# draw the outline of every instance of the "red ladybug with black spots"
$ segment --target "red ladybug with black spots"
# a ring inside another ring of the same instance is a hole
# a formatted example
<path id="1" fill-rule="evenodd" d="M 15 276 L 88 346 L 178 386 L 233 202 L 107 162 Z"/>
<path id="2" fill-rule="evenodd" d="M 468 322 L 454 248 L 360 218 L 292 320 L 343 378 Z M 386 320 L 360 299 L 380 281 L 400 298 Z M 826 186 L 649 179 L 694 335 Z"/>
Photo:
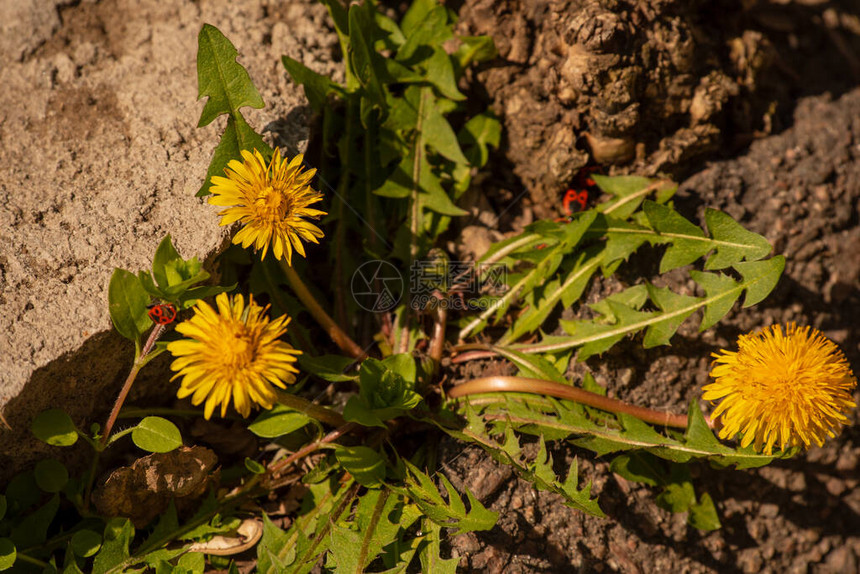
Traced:
<path id="1" fill-rule="evenodd" d="M 157 304 L 149 306 L 148 317 L 155 323 L 161 325 L 166 325 L 171 323 L 176 319 L 177 313 L 176 308 L 171 303 L 165 303 L 161 304 Z"/>

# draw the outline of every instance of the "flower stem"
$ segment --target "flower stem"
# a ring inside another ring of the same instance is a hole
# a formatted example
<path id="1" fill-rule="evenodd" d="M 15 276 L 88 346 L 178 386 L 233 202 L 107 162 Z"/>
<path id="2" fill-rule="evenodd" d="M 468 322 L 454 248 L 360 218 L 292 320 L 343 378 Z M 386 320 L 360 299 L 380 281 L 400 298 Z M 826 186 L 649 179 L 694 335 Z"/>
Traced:
<path id="1" fill-rule="evenodd" d="M 310 454 L 323 445 L 334 441 L 349 432 L 358 427 L 357 423 L 350 422 L 344 424 L 318 440 L 308 444 L 289 456 L 268 469 L 271 476 L 275 476 L 279 472 L 294 462 Z"/>
<path id="2" fill-rule="evenodd" d="M 105 425 L 101 440 L 102 448 L 106 445 L 111 432 L 122 406 L 138 373 L 148 360 L 147 356 L 164 330 L 165 326 L 161 324 L 155 324 L 141 352 L 136 359 L 122 388 L 117 398 L 107 421 Z"/>
<path id="3" fill-rule="evenodd" d="M 325 329 L 334 343 L 344 352 L 356 359 L 363 359 L 367 357 L 363 349 L 340 328 L 319 304 L 295 271 L 286 261 L 281 260 L 279 262 L 293 290 L 300 300 L 318 323 Z"/>
<path id="4" fill-rule="evenodd" d="M 433 331 L 431 341 L 429 348 L 429 356 L 434 364 L 434 372 L 437 371 L 442 358 L 445 340 L 445 329 L 447 325 L 447 308 L 440 305 L 437 307 L 433 325 Z"/>
<path id="5" fill-rule="evenodd" d="M 630 404 L 620 400 L 603 396 L 586 390 L 546 380 L 511 376 L 492 376 L 475 379 L 456 386 L 447 393 L 450 398 L 457 398 L 477 394 L 497 392 L 520 392 L 547 395 L 577 402 L 602 410 L 620 414 L 628 414 L 648 423 L 686 429 L 688 422 L 688 416 L 662 412 Z M 711 420 L 707 419 L 709 427 L 713 428 Z"/>
<path id="6" fill-rule="evenodd" d="M 334 427 L 338 427 L 342 426 L 346 423 L 341 414 L 329 408 L 319 405 L 299 396 L 279 391 L 277 394 L 279 403 L 285 406 L 305 414 L 319 421 Z"/>

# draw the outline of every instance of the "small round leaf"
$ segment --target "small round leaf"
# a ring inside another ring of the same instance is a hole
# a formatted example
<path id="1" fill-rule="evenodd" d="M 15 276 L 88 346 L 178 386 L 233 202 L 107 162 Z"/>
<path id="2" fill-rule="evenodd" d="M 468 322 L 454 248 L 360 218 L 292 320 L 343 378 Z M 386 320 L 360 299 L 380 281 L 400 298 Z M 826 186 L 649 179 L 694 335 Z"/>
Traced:
<path id="1" fill-rule="evenodd" d="M 78 440 L 78 433 L 74 423 L 67 413 L 60 409 L 51 409 L 39 413 L 35 418 L 32 424 L 32 431 L 37 438 L 50 445 L 55 446 L 71 446 Z"/>
<path id="2" fill-rule="evenodd" d="M 157 453 L 164 453 L 172 451 L 182 445 L 182 438 L 179 430 L 172 422 L 160 417 L 150 416 L 143 419 L 132 432 L 132 441 L 140 448 L 147 451 Z"/>
<path id="3" fill-rule="evenodd" d="M 68 471 L 62 463 L 55 459 L 48 459 L 38 462 L 34 470 L 35 480 L 40 489 L 49 493 L 57 493 L 61 491 L 68 481 L 69 477 Z"/>
<path id="4" fill-rule="evenodd" d="M 0 570 L 7 570 L 13 566 L 17 557 L 17 552 L 13 542 L 7 538 L 0 538 Z"/>
<path id="5" fill-rule="evenodd" d="M 84 558 L 90 557 L 96 554 L 100 548 L 102 543 L 102 538 L 100 534 L 91 530 L 80 530 L 73 535 L 71 539 L 71 548 L 75 555 Z"/>
<path id="6" fill-rule="evenodd" d="M 276 438 L 290 433 L 303 427 L 312 420 L 308 415 L 281 405 L 275 405 L 272 409 L 264 411 L 259 415 L 255 421 L 248 426 L 248 430 L 260 437 L 265 438 Z"/>

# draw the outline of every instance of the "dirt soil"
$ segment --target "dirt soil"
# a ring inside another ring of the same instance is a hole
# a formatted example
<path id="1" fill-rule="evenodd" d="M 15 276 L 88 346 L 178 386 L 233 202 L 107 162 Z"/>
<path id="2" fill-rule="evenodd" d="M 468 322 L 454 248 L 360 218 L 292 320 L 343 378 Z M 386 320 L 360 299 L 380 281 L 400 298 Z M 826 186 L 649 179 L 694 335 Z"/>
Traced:
<path id="1" fill-rule="evenodd" d="M 693 321 L 683 326 L 670 347 L 647 350 L 631 340 L 586 363 L 610 394 L 647 406 L 681 412 L 708 380 L 710 352 L 731 347 L 739 334 L 770 324 L 791 321 L 816 326 L 841 346 L 857 373 L 860 357 L 860 156 L 860 10 L 853 0 L 694 0 L 470 0 L 461 6 L 461 32 L 494 36 L 502 56 L 472 78 L 506 125 L 504 146 L 479 182 L 486 198 L 481 204 L 505 232 L 558 212 L 559 195 L 581 166 L 594 162 L 610 173 L 671 174 L 683 180 L 676 202 L 683 214 L 698 222 L 705 207 L 720 208 L 769 239 L 787 259 L 786 273 L 774 294 L 752 310 L 736 308 L 721 325 L 699 336 Z M 455 485 L 466 485 L 501 518 L 490 532 L 461 535 L 450 540 L 465 572 L 779 572 L 848 573 L 860 571 L 860 431 L 855 424 L 823 448 L 761 470 L 713 472 L 705 466 L 693 467 L 697 487 L 714 497 L 724 528 L 707 534 L 687 526 L 684 517 L 657 508 L 654 490 L 630 483 L 608 472 L 608 462 L 559 443 L 552 452 L 559 469 L 579 459 L 582 479 L 591 480 L 609 519 L 593 518 L 564 507 L 558 497 L 535 490 L 477 450 L 446 442 L 443 468 Z M 317 31 L 326 29 L 324 10 L 301 3 L 258 2 L 249 11 L 221 2 L 170 2 L 144 4 L 157 12 L 152 21 L 171 24 L 174 3 L 190 13 L 178 21 L 195 31 L 203 19 L 217 23 L 239 46 L 267 102 L 279 102 L 296 88 L 286 85 L 276 57 L 317 54 L 305 63 L 326 74 L 332 70 L 330 40 L 318 40 Z M 37 15 L 20 25 L 48 36 L 60 26 L 54 42 L 36 41 L 11 58 L 31 67 L 20 81 L 22 91 L 48 68 L 46 92 L 92 81 L 89 66 L 99 70 L 116 61 L 136 70 L 161 61 L 150 36 L 121 51 L 114 43 L 129 37 L 113 14 L 117 1 L 70 3 L 54 22 Z M 86 367 L 98 355 L 121 353 L 121 342 L 104 334 L 90 338 L 71 356 L 51 362 L 36 393 L 49 397 L 54 382 Z M 304 108 L 257 111 L 254 119 L 280 137 L 307 119 Z M 182 163 L 203 158 L 215 144 L 181 125 L 175 140 Z M 47 65 L 69 48 L 89 43 L 99 46 L 97 63 L 73 60 L 68 72 Z M 134 179 L 136 164 L 104 168 L 113 181 Z M 86 169 L 99 169 L 99 152 L 112 140 L 96 136 Z M 92 333 L 107 330 L 106 305 L 94 305 Z M 21 117 L 21 132 L 46 106 L 31 102 Z M 71 181 L 50 157 L 59 175 L 42 186 L 60 190 Z M 105 185 L 93 175 L 80 185 L 79 196 Z M 65 153 L 78 132 L 68 132 L 55 154 Z M 487 361 L 469 365 L 472 370 L 499 369 L 500 364 Z M 11 112 L 0 124 L 7 132 L 17 125 Z M 185 58 L 195 34 L 185 34 L 181 52 Z M 134 5 L 119 2 L 126 16 L 135 14 Z M 183 82 L 193 82 L 193 70 L 185 65 Z M 24 154 L 5 157 L 25 167 Z M 55 138 L 50 122 L 41 135 Z M 656 269 L 646 257 L 636 265 Z M 82 19 L 96 13 L 95 26 Z M 190 191 L 177 184 L 177 195 Z M 257 43 L 267 51 L 254 54 Z"/>
<path id="2" fill-rule="evenodd" d="M 558 444 L 553 458 L 569 465 L 575 455 L 580 461 L 582 480 L 594 480 L 594 489 L 610 519 L 596 519 L 565 507 L 557 496 L 536 491 L 477 450 L 450 444 L 449 475 L 456 484 L 464 484 L 485 496 L 481 500 L 502 515 L 498 526 L 491 532 L 455 537 L 453 547 L 468 558 L 462 563 L 468 571 L 505 572 L 857 572 L 860 553 L 860 430 L 853 425 L 837 439 L 798 458 L 753 471 L 711 471 L 704 465 L 694 469 L 696 487 L 707 491 L 714 498 L 724 529 L 707 534 L 686 525 L 684 515 L 673 515 L 655 505 L 656 490 L 630 483 L 608 471 L 608 462 Z M 854 368 L 860 364 L 860 293 L 860 229 L 858 223 L 860 196 L 860 89 L 833 101 L 828 95 L 801 99 L 791 129 L 753 143 L 747 153 L 737 159 L 715 162 L 682 184 L 677 202 L 682 211 L 700 222 L 704 205 L 724 210 L 770 240 L 787 258 L 786 272 L 775 292 L 762 304 L 747 310 L 736 309 L 720 326 L 699 336 L 693 321 L 682 326 L 671 347 L 643 350 L 639 341 L 629 341 L 586 363 L 611 394 L 639 404 L 681 412 L 708 380 L 709 354 L 719 348 L 731 348 L 739 334 L 770 324 L 791 321 L 815 326 L 841 346 Z"/>
<path id="3" fill-rule="evenodd" d="M 613 172 L 690 174 L 681 186 L 675 203 L 688 218 L 701 222 L 705 206 L 724 210 L 752 230 L 764 235 L 788 261 L 778 289 L 763 303 L 749 310 L 737 308 L 717 327 L 699 336 L 694 321 L 682 326 L 671 347 L 643 350 L 638 341 L 629 341 L 586 363 L 610 394 L 639 404 L 681 412 L 708 380 L 710 352 L 733 346 L 738 335 L 774 323 L 793 321 L 820 329 L 843 349 L 856 373 L 860 362 L 860 127 L 860 93 L 855 55 L 860 52 L 858 9 L 839 2 L 747 2 L 736 11 L 714 11 L 712 2 L 642 2 L 492 2 L 479 0 L 466 5 L 462 27 L 494 34 L 507 64 L 478 73 L 505 123 L 507 140 L 501 171 L 482 183 L 497 214 L 512 228 L 557 213 L 559 197 L 578 167 L 592 161 Z M 564 507 L 557 496 L 536 491 L 477 450 L 450 443 L 447 470 L 453 482 L 474 489 L 502 518 L 492 532 L 462 535 L 452 540 L 466 572 L 859 572 L 860 553 L 860 433 L 855 422 L 839 438 L 798 458 L 753 471 L 712 471 L 704 465 L 693 469 L 696 486 L 714 497 L 724 528 L 707 534 L 654 504 L 657 492 L 609 473 L 608 462 L 561 444 L 552 453 L 560 468 L 579 458 L 582 480 L 591 480 L 609 519 L 596 519 Z M 563 140 L 562 133 L 603 130 L 601 106 L 617 94 L 610 79 L 634 71 L 627 104 L 638 109 L 623 136 L 633 141 L 633 156 L 597 156 L 588 141 Z M 695 118 L 696 93 L 718 76 L 727 90 L 708 121 Z M 596 81 L 564 98 L 564 70 L 572 58 L 583 59 Z M 758 64 L 735 60 L 738 45 L 770 54 Z M 715 56 L 687 61 L 683 70 L 674 58 L 679 50 Z M 508 202 L 517 199 L 518 185 L 528 190 L 523 209 L 504 210 Z M 472 376 L 504 367 L 489 361 L 470 366 Z M 653 255 L 636 261 L 636 269 L 657 269 Z M 591 13 L 589 37 L 584 35 L 580 11 Z M 668 92 L 676 94 L 677 114 L 669 113 Z M 555 156 L 567 158 L 564 169 L 553 170 Z M 665 284 L 683 287 L 670 273 Z M 588 297 L 601 295 L 597 286 Z"/>

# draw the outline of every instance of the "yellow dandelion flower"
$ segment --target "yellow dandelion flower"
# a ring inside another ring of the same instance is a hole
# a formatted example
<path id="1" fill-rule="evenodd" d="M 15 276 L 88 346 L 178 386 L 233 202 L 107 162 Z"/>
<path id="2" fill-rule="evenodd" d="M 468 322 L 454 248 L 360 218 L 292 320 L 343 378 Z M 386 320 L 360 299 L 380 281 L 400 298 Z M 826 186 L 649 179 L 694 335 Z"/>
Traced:
<path id="1" fill-rule="evenodd" d="M 289 265 L 293 249 L 304 257 L 305 253 L 302 240 L 317 243 L 324 233 L 306 219 L 322 217 L 326 212 L 307 207 L 322 200 L 322 194 L 310 188 L 310 182 L 317 170 L 302 171 L 303 154 L 299 154 L 290 161 L 281 157 L 280 150 L 275 148 L 271 161 L 267 164 L 261 153 L 255 149 L 253 153 L 245 150 L 241 152 L 244 162 L 232 160 L 225 169 L 226 177 L 212 176 L 211 181 L 209 204 L 227 207 L 219 213 L 221 226 L 241 222 L 243 226 L 233 239 L 233 244 L 241 244 L 244 249 L 252 245 L 257 250 L 261 250 L 264 258 L 270 245 L 277 260 L 285 257 Z"/>
<path id="2" fill-rule="evenodd" d="M 285 333 L 290 318 L 283 316 L 271 321 L 265 314 L 268 309 L 255 304 L 252 297 L 247 307 L 242 296 L 229 297 L 223 293 L 216 297 L 217 312 L 209 305 L 201 300 L 195 305 L 195 316 L 177 325 L 176 330 L 187 338 L 169 343 L 167 349 L 176 357 L 170 368 L 176 372 L 172 380 L 182 376 L 178 398 L 190 396 L 193 404 L 198 405 L 205 400 L 204 417 L 209 419 L 217 405 L 221 404 L 221 416 L 225 417 L 231 398 L 237 411 L 246 418 L 255 403 L 269 410 L 277 401 L 276 387 L 285 388 L 286 384 L 295 382 L 295 375 L 298 371 L 293 364 L 300 352 L 278 338 Z"/>
<path id="3" fill-rule="evenodd" d="M 836 430 L 849 421 L 846 415 L 855 405 L 851 393 L 857 383 L 845 357 L 835 344 L 816 330 L 790 323 L 784 332 L 779 324 L 757 333 L 743 335 L 738 339 L 738 352 L 721 351 L 712 355 L 715 359 L 711 375 L 716 381 L 703 387 L 703 399 L 713 402 L 722 399 L 713 414 L 713 418 L 721 418 L 723 426 L 719 434 L 724 440 L 742 434 L 741 447 L 753 444 L 756 451 L 770 454 L 775 445 L 784 450 L 788 446 L 809 446 L 813 443 L 821 446 L 827 436 L 834 437 Z"/>

